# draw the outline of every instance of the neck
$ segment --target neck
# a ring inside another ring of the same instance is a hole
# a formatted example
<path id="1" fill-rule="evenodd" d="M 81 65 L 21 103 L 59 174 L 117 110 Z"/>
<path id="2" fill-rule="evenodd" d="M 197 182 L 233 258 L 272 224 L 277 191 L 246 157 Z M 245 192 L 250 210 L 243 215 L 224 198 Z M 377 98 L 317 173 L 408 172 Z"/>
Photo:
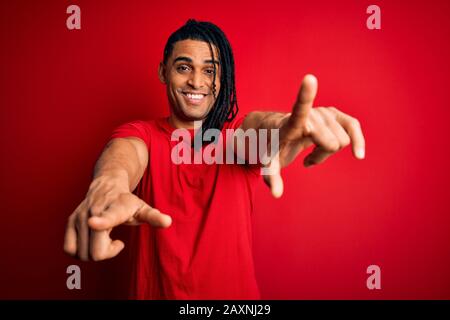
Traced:
<path id="1" fill-rule="evenodd" d="M 168 119 L 170 125 L 178 129 L 182 128 L 187 129 L 194 129 L 194 121 L 185 121 L 181 120 L 178 118 L 173 114 L 171 114 Z M 199 119 L 198 121 L 200 121 Z"/>

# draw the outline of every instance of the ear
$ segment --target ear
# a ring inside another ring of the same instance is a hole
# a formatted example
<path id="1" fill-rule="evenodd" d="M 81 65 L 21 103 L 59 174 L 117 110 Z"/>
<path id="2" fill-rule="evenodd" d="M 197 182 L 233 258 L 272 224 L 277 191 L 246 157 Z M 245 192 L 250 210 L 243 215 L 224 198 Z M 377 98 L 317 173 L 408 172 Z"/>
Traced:
<path id="1" fill-rule="evenodd" d="M 166 70 L 166 67 L 163 62 L 160 62 L 158 72 L 158 76 L 160 80 L 163 84 L 166 84 L 166 78 L 165 74 Z"/>

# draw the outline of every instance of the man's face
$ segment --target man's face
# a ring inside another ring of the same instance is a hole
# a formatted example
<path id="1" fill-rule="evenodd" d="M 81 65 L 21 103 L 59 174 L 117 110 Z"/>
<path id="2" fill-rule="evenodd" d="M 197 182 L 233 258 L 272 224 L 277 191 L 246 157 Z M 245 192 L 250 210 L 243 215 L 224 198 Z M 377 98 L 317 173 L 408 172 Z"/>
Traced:
<path id="1" fill-rule="evenodd" d="M 212 108 L 216 99 L 213 93 L 213 89 L 214 67 L 212 61 L 211 52 L 208 43 L 196 40 L 183 40 L 175 43 L 171 56 L 167 60 L 166 64 L 160 63 L 159 75 L 162 82 L 166 83 L 167 89 L 167 93 L 173 116 L 179 121 L 186 123 L 205 119 L 209 112 Z M 220 64 L 216 47 L 212 46 L 214 53 L 214 60 L 216 64 L 216 76 L 215 83 L 217 96 L 220 89 Z"/>

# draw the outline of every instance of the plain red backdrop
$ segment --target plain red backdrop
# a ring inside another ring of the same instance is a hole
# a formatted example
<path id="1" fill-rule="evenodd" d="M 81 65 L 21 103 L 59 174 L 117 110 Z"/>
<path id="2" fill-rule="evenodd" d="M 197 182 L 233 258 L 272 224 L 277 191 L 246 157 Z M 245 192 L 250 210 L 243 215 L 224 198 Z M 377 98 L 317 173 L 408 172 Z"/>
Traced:
<path id="1" fill-rule="evenodd" d="M 289 111 L 294 101 L 303 75 L 311 72 L 319 78 L 319 90 L 316 105 L 333 105 L 361 120 L 367 142 L 366 161 L 356 161 L 348 148 L 319 166 L 309 169 L 302 168 L 302 157 L 284 171 L 285 195 L 279 200 L 273 199 L 262 182 L 258 185 L 254 224 L 254 249 L 257 275 L 263 299 L 450 299 L 449 153 L 447 127 L 450 116 L 448 99 L 449 77 L 450 1 L 209 1 L 198 3 L 186 1 L 2 1 L 0 5 L 1 62 L 0 99 L 0 144 L 2 149 L 0 191 L 0 298 L 57 299 L 125 298 L 128 284 L 129 246 L 114 260 L 98 263 L 83 263 L 66 256 L 61 249 L 66 219 L 84 197 L 90 181 L 93 166 L 113 128 L 129 120 L 154 118 L 168 114 L 165 92 L 157 77 L 157 68 L 167 36 L 190 18 L 213 21 L 223 29 L 231 41 L 235 53 L 238 100 L 242 114 L 255 109 Z M 82 290 L 66 289 L 66 267 L 77 263 L 82 269 Z M 381 290 L 367 290 L 365 269 L 372 264 L 381 266 Z M 81 7 L 81 30 L 66 29 L 66 7 L 75 3 Z M 371 3 L 381 6 L 382 30 L 368 30 L 366 9 Z M 127 240 L 127 228 L 118 228 L 116 235 Z"/>

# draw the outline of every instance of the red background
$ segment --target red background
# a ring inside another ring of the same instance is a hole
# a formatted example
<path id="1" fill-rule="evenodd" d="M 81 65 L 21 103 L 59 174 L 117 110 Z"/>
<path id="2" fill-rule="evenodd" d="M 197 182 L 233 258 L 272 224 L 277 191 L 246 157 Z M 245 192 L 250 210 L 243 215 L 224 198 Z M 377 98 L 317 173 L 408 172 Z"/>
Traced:
<path id="1" fill-rule="evenodd" d="M 339 153 L 319 167 L 304 169 L 300 158 L 284 172 L 286 194 L 279 200 L 273 199 L 261 181 L 258 187 L 254 226 L 256 273 L 264 299 L 450 299 L 450 279 L 449 156 L 447 126 L 450 114 L 448 101 L 450 6 L 449 1 L 208 1 L 195 4 L 190 1 L 78 1 L 2 1 L 0 23 L 1 43 L 0 124 L 1 165 L 0 196 L 0 298 L 126 298 L 129 246 L 117 259 L 99 263 L 83 263 L 66 256 L 61 249 L 66 219 L 86 194 L 94 164 L 114 126 L 131 120 L 153 118 L 168 114 L 164 87 L 157 80 L 157 68 L 167 36 L 191 17 L 214 22 L 223 29 L 231 41 L 235 55 L 238 98 L 242 114 L 255 109 L 289 111 L 304 73 L 314 73 L 320 82 L 316 105 L 333 105 L 361 120 L 367 142 L 366 161 L 352 159 L 350 149 Z M 66 266 L 77 263 L 82 269 L 82 290 L 66 289 Z M 381 6 L 382 30 L 366 29 L 366 9 L 371 3 Z M 66 27 L 66 9 L 71 3 L 81 6 L 81 30 L 69 31 Z M 371 263 L 381 266 L 381 290 L 367 290 L 366 269 Z M 126 240 L 126 229 L 119 229 L 117 235 Z"/>

